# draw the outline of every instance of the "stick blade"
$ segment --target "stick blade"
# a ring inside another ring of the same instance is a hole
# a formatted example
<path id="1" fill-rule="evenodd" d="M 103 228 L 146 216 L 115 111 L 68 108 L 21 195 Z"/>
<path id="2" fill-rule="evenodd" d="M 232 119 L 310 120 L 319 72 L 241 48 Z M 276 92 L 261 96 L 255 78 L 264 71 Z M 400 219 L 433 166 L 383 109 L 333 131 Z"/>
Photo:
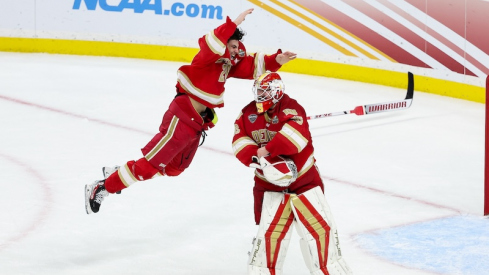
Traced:
<path id="1" fill-rule="evenodd" d="M 406 97 L 405 99 L 411 99 L 413 98 L 414 90 L 414 77 L 412 73 L 410 72 L 408 72 L 408 85 Z"/>

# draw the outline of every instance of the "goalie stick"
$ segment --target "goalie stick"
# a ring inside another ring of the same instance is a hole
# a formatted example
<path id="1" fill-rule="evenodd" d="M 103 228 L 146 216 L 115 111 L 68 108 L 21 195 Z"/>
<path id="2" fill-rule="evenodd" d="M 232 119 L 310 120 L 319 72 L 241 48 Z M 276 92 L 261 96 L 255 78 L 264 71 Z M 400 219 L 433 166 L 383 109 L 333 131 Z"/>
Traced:
<path id="1" fill-rule="evenodd" d="M 307 120 L 309 120 L 327 117 L 350 114 L 353 113 L 357 115 L 364 115 L 383 112 L 401 110 L 406 109 L 410 107 L 412 103 L 414 90 L 414 78 L 412 73 L 408 71 L 408 85 L 407 92 L 406 96 L 404 100 L 364 105 L 357 106 L 353 110 L 336 112 L 310 116 L 307 117 Z"/>

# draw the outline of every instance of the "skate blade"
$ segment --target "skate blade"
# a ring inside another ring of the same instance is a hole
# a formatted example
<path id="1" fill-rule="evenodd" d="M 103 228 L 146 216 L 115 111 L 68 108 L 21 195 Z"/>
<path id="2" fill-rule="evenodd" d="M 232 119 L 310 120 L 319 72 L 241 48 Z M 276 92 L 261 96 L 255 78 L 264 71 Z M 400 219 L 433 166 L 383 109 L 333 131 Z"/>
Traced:
<path id="1" fill-rule="evenodd" d="M 85 187 L 85 206 L 86 212 L 87 214 L 91 214 L 94 212 L 91 209 L 89 202 L 90 194 L 90 189 L 89 184 L 86 184 Z"/>

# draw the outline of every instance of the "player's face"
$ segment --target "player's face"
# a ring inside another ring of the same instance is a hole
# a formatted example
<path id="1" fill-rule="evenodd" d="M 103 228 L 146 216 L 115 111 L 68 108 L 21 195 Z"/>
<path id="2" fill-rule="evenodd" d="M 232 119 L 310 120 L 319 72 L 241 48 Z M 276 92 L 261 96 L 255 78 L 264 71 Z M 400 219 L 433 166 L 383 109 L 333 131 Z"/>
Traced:
<path id="1" fill-rule="evenodd" d="M 257 89 L 257 94 L 258 98 L 265 99 L 269 96 L 268 95 L 266 91 L 262 89 Z"/>
<path id="2" fill-rule="evenodd" d="M 227 44 L 227 48 L 230 54 L 231 59 L 234 60 L 237 54 L 238 54 L 239 42 L 238 40 L 229 40 Z"/>

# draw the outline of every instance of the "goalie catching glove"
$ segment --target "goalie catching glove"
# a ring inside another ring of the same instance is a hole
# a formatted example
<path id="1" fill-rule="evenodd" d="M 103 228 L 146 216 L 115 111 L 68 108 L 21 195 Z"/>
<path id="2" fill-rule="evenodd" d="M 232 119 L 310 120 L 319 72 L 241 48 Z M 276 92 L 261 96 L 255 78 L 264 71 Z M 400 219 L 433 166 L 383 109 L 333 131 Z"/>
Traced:
<path id="1" fill-rule="evenodd" d="M 248 167 L 261 169 L 267 181 L 275 185 L 282 187 L 287 187 L 291 184 L 296 180 L 298 175 L 297 168 L 294 162 L 290 159 L 278 156 L 274 157 L 266 156 L 259 159 L 255 156 L 252 157 L 252 162 Z"/>

